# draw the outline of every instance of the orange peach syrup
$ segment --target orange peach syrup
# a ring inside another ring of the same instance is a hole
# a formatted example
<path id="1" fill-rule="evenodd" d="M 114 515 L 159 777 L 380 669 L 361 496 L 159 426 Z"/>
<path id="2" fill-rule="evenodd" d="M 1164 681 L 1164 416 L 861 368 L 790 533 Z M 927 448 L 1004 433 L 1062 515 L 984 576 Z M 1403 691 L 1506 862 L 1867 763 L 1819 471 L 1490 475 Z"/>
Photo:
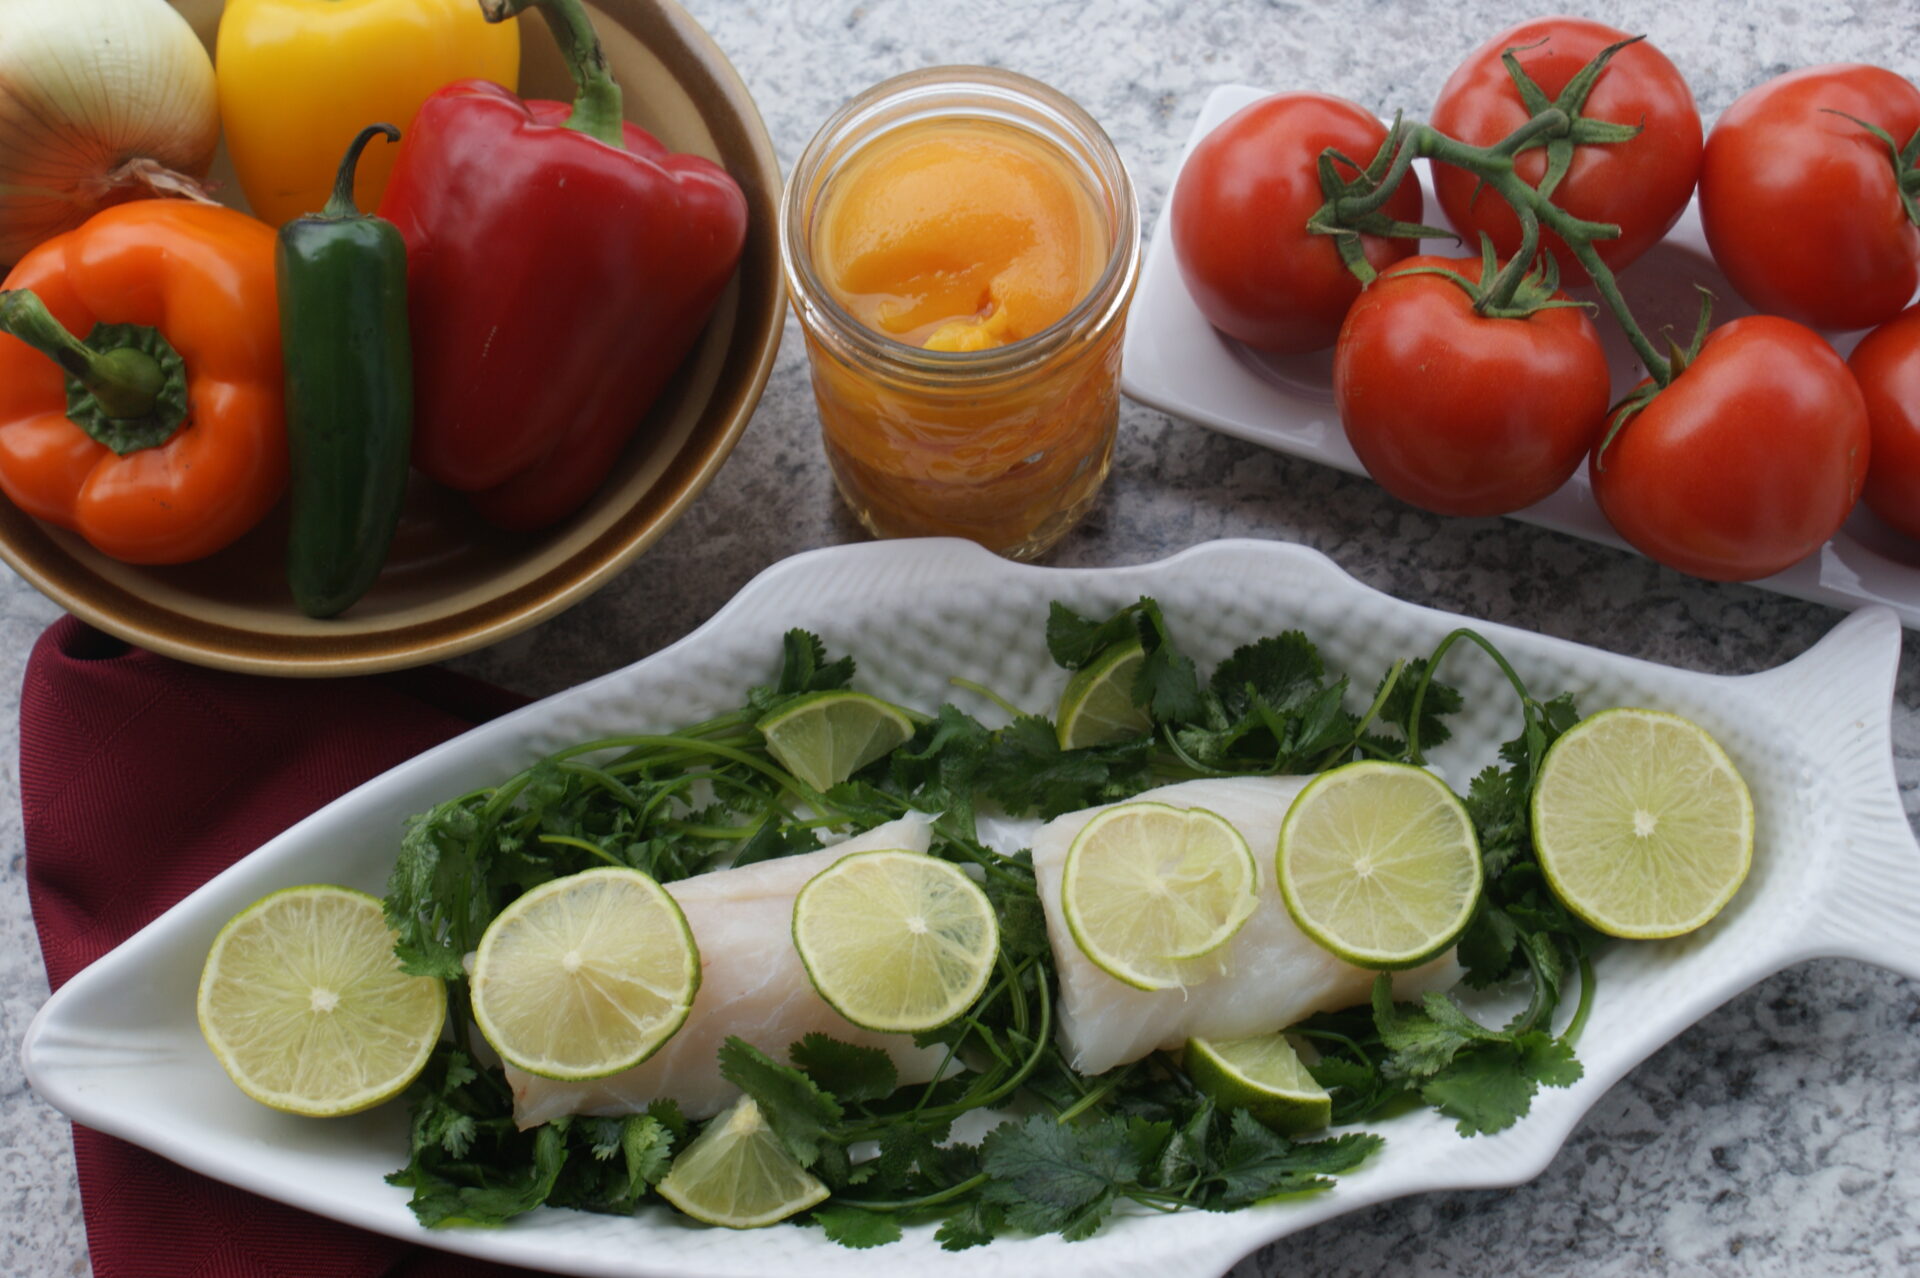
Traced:
<path id="1" fill-rule="evenodd" d="M 1059 321 L 1094 287 L 1111 253 L 1106 222 L 1087 184 L 1052 146 L 1023 130 L 985 120 L 949 119 L 904 127 L 873 142 L 850 160 L 835 180 L 815 224 L 814 263 L 827 289 L 861 324 L 898 341 L 936 351 L 984 350 L 1021 341 Z"/>

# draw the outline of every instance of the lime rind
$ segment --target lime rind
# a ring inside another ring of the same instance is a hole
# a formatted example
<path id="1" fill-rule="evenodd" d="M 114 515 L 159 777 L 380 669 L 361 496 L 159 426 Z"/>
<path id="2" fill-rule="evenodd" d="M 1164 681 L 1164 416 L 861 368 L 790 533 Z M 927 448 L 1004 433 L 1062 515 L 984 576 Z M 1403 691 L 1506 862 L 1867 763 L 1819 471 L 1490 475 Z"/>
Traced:
<path id="1" fill-rule="evenodd" d="M 687 1215 L 708 1224 L 738 1229 L 768 1226 L 824 1202 L 831 1191 L 803 1167 L 782 1144 L 750 1096 L 745 1096 L 714 1120 L 675 1157 L 666 1176 L 655 1186 L 663 1198 Z"/>
<path id="2" fill-rule="evenodd" d="M 1056 719 L 1057 741 L 1063 750 L 1105 745 L 1137 737 L 1151 729 L 1152 721 L 1146 710 L 1133 702 L 1133 684 L 1145 659 L 1144 646 L 1137 640 L 1117 644 L 1072 676 L 1062 693 Z"/>
<path id="3" fill-rule="evenodd" d="M 1062 870 L 1060 908 L 1076 945 L 1094 965 L 1125 984 L 1147 990 L 1180 988 L 1206 979 L 1220 971 L 1217 956 L 1252 915 L 1258 903 L 1258 866 L 1243 836 L 1225 819 L 1207 809 L 1175 807 L 1152 801 L 1138 801 L 1109 807 L 1088 821 L 1070 845 Z"/>
<path id="4" fill-rule="evenodd" d="M 248 1096 L 273 1108 L 313 1118 L 357 1113 L 400 1094 L 426 1064 L 445 1024 L 446 992 L 441 980 L 403 973 L 379 899 L 354 889 L 322 884 L 287 888 L 267 895 L 229 920 L 210 947 L 195 998 L 199 1025 L 211 1051 L 232 1080 Z"/>
<path id="5" fill-rule="evenodd" d="M 1386 761 L 1364 759 L 1316 776 L 1296 797 L 1282 823 L 1276 856 L 1277 879 L 1288 912 L 1303 933 L 1343 961 L 1374 970 L 1398 970 L 1421 965 L 1451 948 L 1470 921 L 1484 882 L 1481 855 L 1471 817 L 1445 783 L 1422 768 Z"/>
<path id="6" fill-rule="evenodd" d="M 1530 813 L 1537 858 L 1553 894 L 1577 917 L 1604 934 L 1629 939 L 1664 939 L 1694 931 L 1719 914 L 1737 893 L 1751 869 L 1755 818 L 1750 789 L 1727 753 L 1705 729 L 1679 715 L 1636 707 L 1619 707 L 1590 715 L 1558 738 L 1543 759 Z"/>
<path id="7" fill-rule="evenodd" d="M 878 1032 L 912 1033 L 934 1030 L 964 1014 L 981 997 L 1000 953 L 998 919 L 984 891 L 955 864 L 922 853 L 895 849 L 854 853 L 841 858 L 808 881 L 795 896 L 792 928 L 795 947 L 811 982 L 824 1000 L 851 1023 Z"/>
<path id="8" fill-rule="evenodd" d="M 701 965 L 694 936 L 677 902 L 649 875 L 624 867 L 600 867 L 540 884 L 511 903 L 491 922 L 475 953 L 469 984 L 475 1024 L 505 1062 L 534 1075 L 567 1082 L 603 1077 L 641 1064 L 676 1033 L 689 1014 L 700 983 Z"/>
<path id="9" fill-rule="evenodd" d="M 1284 1033 L 1279 1032 L 1227 1040 L 1189 1038 L 1183 1057 L 1184 1068 L 1197 1088 L 1221 1106 L 1245 1108 L 1267 1127 L 1288 1136 L 1326 1127 L 1331 1119 L 1332 1097 L 1313 1077 Z"/>
<path id="10" fill-rule="evenodd" d="M 820 792 L 839 784 L 912 738 L 916 723 L 906 711 L 879 698 L 848 690 L 833 690 L 800 697 L 759 723 L 771 757 L 805 784 Z"/>

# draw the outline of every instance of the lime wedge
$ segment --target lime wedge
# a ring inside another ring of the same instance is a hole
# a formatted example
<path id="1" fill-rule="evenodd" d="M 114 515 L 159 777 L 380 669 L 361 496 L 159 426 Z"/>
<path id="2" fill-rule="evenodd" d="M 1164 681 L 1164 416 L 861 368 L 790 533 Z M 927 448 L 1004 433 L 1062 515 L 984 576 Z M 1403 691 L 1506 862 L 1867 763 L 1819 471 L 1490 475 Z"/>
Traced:
<path id="1" fill-rule="evenodd" d="M 765 1120 L 755 1101 L 748 1095 L 717 1117 L 675 1158 L 666 1176 L 655 1186 L 660 1194 L 681 1211 L 705 1223 L 739 1229 L 767 1226 L 826 1200 L 830 1190 L 794 1159 Z"/>
<path id="2" fill-rule="evenodd" d="M 1153 726 L 1147 711 L 1133 702 L 1132 688 L 1146 657 L 1141 643 L 1136 640 L 1116 645 L 1073 675 L 1062 694 L 1057 715 L 1058 744 L 1064 750 L 1109 744 L 1140 736 Z"/>
<path id="3" fill-rule="evenodd" d="M 236 915 L 218 934 L 206 959 L 196 997 L 199 1025 L 209 1047 L 234 1082 L 252 1098 L 277 1109 L 309 1116 L 335 1116 L 356 1113 L 397 1095 L 424 1067 L 443 1027 L 447 997 L 441 980 L 404 974 L 394 953 L 395 940 L 376 897 L 343 887 L 319 885 L 290 888 L 271 894 Z"/>
<path id="4" fill-rule="evenodd" d="M 1703 728 L 1674 714 L 1622 707 L 1593 714 L 1563 734 L 1546 753 L 1532 805 L 1532 827 L 1537 856 L 1551 888 L 1568 909 L 1604 934 L 1629 938 L 1668 938 L 1693 930 L 1717 915 L 1738 889 L 1751 867 L 1755 813 L 1748 787 L 1722 748 Z"/>
<path id="5" fill-rule="evenodd" d="M 685 1020 L 699 985 L 701 968 L 694 939 L 678 904 L 652 878 L 636 870 L 608 866 L 549 881 L 520 896 L 491 922 L 477 949 L 469 981 L 476 1025 L 505 1061 L 532 1074 L 566 1081 L 602 1077 L 638 1064 L 668 1040 Z"/>
<path id="6" fill-rule="evenodd" d="M 1449 948 L 1468 924 L 1482 885 L 1482 863 L 1476 835 L 1467 811 L 1443 781 L 1419 767 L 1369 759 L 1345 765 L 1316 777 L 1296 796 L 1281 826 L 1277 859 L 1279 883 L 1286 906 L 1303 933 L 1345 961 L 1370 969 L 1390 970 L 1416 966 Z"/>
<path id="7" fill-rule="evenodd" d="M 912 736 L 916 725 L 904 711 L 878 698 L 853 691 L 828 691 L 799 698 L 759 724 L 771 754 L 785 769 L 814 789 L 825 791 L 897 748 Z"/>
<path id="8" fill-rule="evenodd" d="M 940 1027 L 964 1013 L 980 997 L 994 968 L 999 948 L 998 920 L 986 895 L 957 865 L 935 857 L 903 850 L 883 850 L 846 855 L 808 881 L 796 895 L 793 913 L 793 943 L 817 992 L 849 1022 L 880 1032 L 922 1032 Z"/>
<path id="9" fill-rule="evenodd" d="M 1205 972 L 1191 963 L 1225 946 L 1257 905 L 1257 866 L 1245 840 L 1229 822 L 1211 812 L 1144 801 L 1116 805 L 1091 819 L 1070 845 L 1062 871 L 1061 908 L 1071 934 L 1088 959 L 1117 979 L 1141 989 L 1174 988 L 1203 978 Z"/>
<path id="10" fill-rule="evenodd" d="M 1224 1108 L 1247 1108 L 1261 1123 L 1282 1134 L 1291 1135 L 1326 1127 L 1331 1118 L 1331 1095 L 1314 1080 L 1283 1032 L 1219 1041 L 1190 1037 L 1184 1052 L 1184 1068 L 1194 1085 Z"/>

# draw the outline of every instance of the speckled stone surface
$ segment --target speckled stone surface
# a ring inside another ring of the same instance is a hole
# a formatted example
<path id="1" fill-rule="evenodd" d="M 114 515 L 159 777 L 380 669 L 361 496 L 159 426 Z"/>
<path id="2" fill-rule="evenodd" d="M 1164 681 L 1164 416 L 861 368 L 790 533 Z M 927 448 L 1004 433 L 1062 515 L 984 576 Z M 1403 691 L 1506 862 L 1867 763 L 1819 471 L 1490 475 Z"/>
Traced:
<path id="1" fill-rule="evenodd" d="M 1648 1060 L 1598 1104 L 1543 1175 L 1513 1190 L 1432 1195 L 1370 1209 L 1295 1237 L 1243 1261 L 1233 1278 L 1449 1275 L 1892 1275 L 1920 1271 L 1920 987 L 1866 965 L 1832 960 L 1790 969 L 1734 1000 Z M 966 5 L 697 0 L 692 5 L 756 94 L 785 169 L 823 118 L 849 95 L 894 72 L 954 61 L 1004 65 L 1045 79 L 1084 104 L 1108 129 L 1134 174 L 1148 227 L 1161 215 L 1173 161 L 1209 89 L 1226 82 L 1331 90 L 1381 110 L 1425 111 L 1454 63 L 1472 46 L 1533 8 L 1485 0 L 1447 4 L 978 0 Z M 1323 551 L 1360 579 L 1400 597 L 1692 668 L 1740 673 L 1774 665 L 1805 649 L 1839 614 L 1750 588 L 1696 582 L 1628 555 L 1508 521 L 1436 519 L 1398 504 L 1369 483 L 1266 452 L 1129 404 L 1110 486 L 1097 511 L 1051 558 L 1073 566 L 1143 562 L 1214 537 L 1251 536 L 1298 541 Z M 656 547 L 598 595 L 543 627 L 455 664 L 535 695 L 559 689 L 647 655 L 701 623 L 755 572 L 787 554 L 860 536 L 835 499 L 821 455 L 802 352 L 791 321 L 786 344 L 753 424 L 715 483 Z M 47 991 L 24 890 L 14 733 L 0 765 L 0 1274 L 87 1274 L 88 1265 L 66 1122 L 27 1091 L 13 1047 Z M 1683 69 L 1708 117 L 1751 85 L 1796 65 L 1866 59 L 1920 78 L 1920 11 L 1903 0 L 1769 0 L 1755 4 L 1610 4 L 1600 17 L 1650 36 Z M 0 715 L 16 723 L 20 672 L 29 643 L 57 609 L 0 569 Z M 1909 638 L 1898 681 L 1893 748 L 1910 816 L 1920 810 L 1920 646 Z"/>

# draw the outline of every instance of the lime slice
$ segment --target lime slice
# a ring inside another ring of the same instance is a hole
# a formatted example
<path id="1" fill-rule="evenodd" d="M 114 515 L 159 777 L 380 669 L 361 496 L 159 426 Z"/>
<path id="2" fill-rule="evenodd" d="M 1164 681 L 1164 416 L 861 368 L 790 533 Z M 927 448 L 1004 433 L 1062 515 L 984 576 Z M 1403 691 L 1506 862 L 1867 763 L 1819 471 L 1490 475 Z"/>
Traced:
<path id="1" fill-rule="evenodd" d="M 1419 965 L 1450 947 L 1468 924 L 1482 885 L 1482 863 L 1476 835 L 1467 811 L 1443 781 L 1423 769 L 1406 764 L 1369 760 L 1340 766 L 1314 779 L 1296 796 L 1281 826 L 1277 859 L 1279 884 L 1290 915 L 1306 935 L 1345 961 L 1370 969 L 1391 970 Z"/>
<path id="2" fill-rule="evenodd" d="M 986 895 L 958 866 L 935 857 L 903 850 L 883 850 L 846 855 L 808 881 L 796 896 L 793 913 L 793 942 L 817 992 L 849 1022 L 880 1032 L 921 1032 L 943 1026 L 965 1012 L 980 997 L 995 966 L 999 945 L 998 920 Z"/>
<path id="3" fill-rule="evenodd" d="M 655 1186 L 660 1194 L 681 1211 L 705 1223 L 739 1229 L 763 1227 L 819 1204 L 830 1195 L 826 1185 L 806 1171 L 781 1142 L 749 1095 L 718 1116 L 675 1158 L 666 1176 Z"/>
<path id="4" fill-rule="evenodd" d="M 1069 848 L 1062 871 L 1061 908 L 1071 934 L 1087 958 L 1115 978 L 1143 990 L 1187 985 L 1202 975 L 1190 962 L 1219 950 L 1238 930 L 1257 905 L 1257 866 L 1244 838 L 1226 820 L 1202 808 L 1183 809 L 1147 801 L 1116 805 L 1087 822 Z"/>
<path id="5" fill-rule="evenodd" d="M 1062 694 L 1057 715 L 1058 743 L 1063 750 L 1110 744 L 1136 737 L 1150 730 L 1153 722 L 1145 709 L 1134 704 L 1132 688 L 1146 657 L 1139 641 L 1118 644 L 1072 676 Z"/>
<path id="6" fill-rule="evenodd" d="M 1746 877 L 1752 861 L 1754 810 L 1748 787 L 1722 748 L 1702 727 L 1675 715 L 1646 709 L 1622 708 L 1602 711 L 1578 723 L 1559 738 L 1546 754 L 1532 805 L 1532 826 L 1537 856 L 1551 888 L 1567 908 L 1599 931 L 1622 938 L 1674 937 L 1703 925 L 1725 906 Z"/>
<path id="7" fill-rule="evenodd" d="M 1263 1124 L 1282 1134 L 1291 1135 L 1323 1128 L 1331 1121 L 1331 1095 L 1313 1079 L 1284 1033 L 1274 1033 L 1236 1039 L 1215 1041 L 1190 1037 L 1184 1053 L 1184 1068 L 1193 1083 L 1220 1106 L 1246 1108 Z"/>
<path id="8" fill-rule="evenodd" d="M 198 1024 L 212 1052 L 235 1083 L 252 1098 L 277 1109 L 313 1117 L 356 1113 L 397 1095 L 423 1068 L 441 1034 L 447 1001 L 441 980 L 404 974 L 394 953 L 395 940 L 376 897 L 343 887 L 319 885 L 290 888 L 271 894 L 236 915 L 217 935 L 203 969 L 197 995 Z"/>
<path id="9" fill-rule="evenodd" d="M 906 742 L 916 729 L 912 719 L 896 706 L 866 694 L 849 691 L 829 691 L 801 697 L 759 724 L 771 755 L 788 771 L 814 789 L 823 791 L 841 782 Z"/>
<path id="10" fill-rule="evenodd" d="M 477 948 L 469 982 L 476 1025 L 505 1061 L 532 1074 L 566 1081 L 596 1078 L 627 1069 L 647 1058 L 676 1032 L 688 1014 L 700 981 L 700 962 L 693 936 L 677 903 L 652 878 L 636 870 L 608 866 L 549 881 L 520 896 L 492 921 Z"/>

